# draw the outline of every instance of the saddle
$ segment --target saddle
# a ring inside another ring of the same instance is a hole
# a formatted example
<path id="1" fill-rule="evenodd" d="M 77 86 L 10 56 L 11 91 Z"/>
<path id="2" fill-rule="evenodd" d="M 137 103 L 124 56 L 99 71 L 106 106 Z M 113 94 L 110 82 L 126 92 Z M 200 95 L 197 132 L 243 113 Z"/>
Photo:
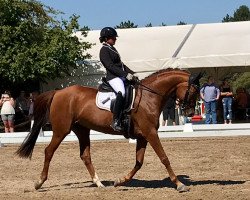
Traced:
<path id="1" fill-rule="evenodd" d="M 131 132 L 131 119 L 130 112 L 133 107 L 133 104 L 135 96 L 135 87 L 127 82 L 125 82 L 125 92 L 124 105 L 122 114 L 122 118 L 121 122 L 123 127 L 124 127 L 124 137 L 127 138 L 132 138 L 134 139 L 135 137 L 129 134 L 134 131 L 132 130 Z M 111 86 L 110 86 L 105 77 L 102 77 L 102 82 L 98 87 L 98 91 L 96 99 L 96 105 L 101 109 L 110 110 L 113 114 L 114 108 L 113 110 L 116 100 L 116 93 Z"/>
<path id="2" fill-rule="evenodd" d="M 125 82 L 125 91 L 124 106 L 124 110 L 125 112 L 129 112 L 132 108 L 134 99 L 134 86 L 130 84 L 127 82 Z M 116 94 L 116 93 L 111 86 L 110 86 L 105 77 L 102 77 L 102 82 L 98 87 L 98 92 L 103 93 L 109 93 L 111 92 Z M 115 101 L 115 99 L 111 99 L 111 105 L 110 107 L 110 111 L 113 112 L 113 108 Z M 104 104 L 110 100 L 110 98 L 108 97 L 101 102 Z"/>

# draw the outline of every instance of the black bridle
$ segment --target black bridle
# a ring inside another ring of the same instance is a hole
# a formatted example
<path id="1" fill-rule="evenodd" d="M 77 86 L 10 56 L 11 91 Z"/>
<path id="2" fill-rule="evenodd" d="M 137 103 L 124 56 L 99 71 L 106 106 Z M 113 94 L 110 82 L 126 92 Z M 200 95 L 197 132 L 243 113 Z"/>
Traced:
<path id="1" fill-rule="evenodd" d="M 189 104 L 189 98 L 188 100 L 190 93 L 190 89 L 192 85 L 197 91 L 199 90 L 199 86 L 194 84 L 190 83 L 190 80 L 188 86 L 188 87 L 186 91 L 184 99 L 182 103 L 181 109 L 184 110 L 188 108 Z"/>
<path id="2" fill-rule="evenodd" d="M 199 86 L 194 84 L 190 83 L 190 80 L 188 83 L 188 87 L 186 91 L 184 99 L 182 103 L 181 109 L 184 110 L 188 107 L 189 103 L 189 100 L 188 100 L 190 93 L 190 89 L 192 85 L 197 91 L 199 90 Z M 162 97 L 164 97 L 164 95 L 159 93 L 160 92 L 157 92 L 154 90 L 144 85 L 138 80 L 135 84 L 144 87 L 142 88 L 146 88 L 144 90 L 148 91 L 154 94 L 158 95 Z"/>

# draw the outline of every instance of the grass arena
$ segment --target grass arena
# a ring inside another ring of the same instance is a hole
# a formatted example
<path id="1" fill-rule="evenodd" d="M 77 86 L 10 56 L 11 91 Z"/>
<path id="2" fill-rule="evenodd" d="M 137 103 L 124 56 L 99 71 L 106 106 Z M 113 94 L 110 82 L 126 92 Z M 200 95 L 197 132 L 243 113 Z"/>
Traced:
<path id="1" fill-rule="evenodd" d="M 78 142 L 65 142 L 60 145 L 52 159 L 49 171 L 48 179 L 39 191 L 34 189 L 34 184 L 39 178 L 43 166 L 44 156 L 44 150 L 47 144 L 36 144 L 31 160 L 18 158 L 14 153 L 20 145 L 8 144 L 4 147 L 0 148 L 0 189 L 0 199 L 40 199 L 44 198 L 49 199 L 87 199 L 91 200 L 102 199 L 114 200 L 121 199 L 222 199 L 249 199 L 250 195 L 250 136 L 235 136 L 233 137 L 221 137 L 165 139 L 161 139 L 162 144 L 179 179 L 190 188 L 190 191 L 185 193 L 178 193 L 168 177 L 165 168 L 162 164 L 149 144 L 148 146 L 143 166 L 137 173 L 131 182 L 127 183 L 125 186 L 113 187 L 114 181 L 118 178 L 122 177 L 128 173 L 134 166 L 135 162 L 135 144 L 128 143 L 128 140 L 114 140 L 92 141 L 91 149 L 92 155 L 92 160 L 100 179 L 106 188 L 98 188 L 93 184 L 85 166 L 79 156 L 79 146 Z"/>

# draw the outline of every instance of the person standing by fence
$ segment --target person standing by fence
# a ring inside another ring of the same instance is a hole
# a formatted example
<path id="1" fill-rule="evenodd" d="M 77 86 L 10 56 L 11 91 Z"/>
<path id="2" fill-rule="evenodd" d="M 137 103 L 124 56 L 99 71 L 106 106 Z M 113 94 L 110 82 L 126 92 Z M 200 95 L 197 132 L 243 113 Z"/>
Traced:
<path id="1" fill-rule="evenodd" d="M 209 125 L 212 121 L 213 124 L 217 124 L 217 102 L 220 96 L 220 91 L 218 87 L 215 84 L 214 78 L 211 76 L 208 77 L 208 82 L 203 85 L 200 91 L 200 97 L 203 99 L 205 107 L 206 117 L 205 123 Z"/>
<path id="2" fill-rule="evenodd" d="M 174 125 L 176 125 L 175 120 L 175 111 L 176 101 L 176 97 L 172 95 L 167 99 L 167 100 L 163 109 L 163 117 L 162 126 L 169 125 L 169 124 Z M 168 120 L 172 120 L 170 122 L 170 124 Z"/>
<path id="3" fill-rule="evenodd" d="M 229 124 L 233 123 L 232 122 L 232 108 L 233 98 L 233 94 L 231 88 L 227 79 L 224 79 L 222 84 L 220 88 L 222 100 L 223 108 L 223 112 L 224 124 L 227 124 L 227 119 L 229 120 Z"/>
<path id="4" fill-rule="evenodd" d="M 30 105 L 29 99 L 28 99 L 25 91 L 20 91 L 20 95 L 16 98 L 16 101 L 17 111 L 23 113 L 21 114 L 25 116 L 23 117 L 27 117 L 29 112 L 29 103 Z"/>
<path id="5" fill-rule="evenodd" d="M 15 108 L 14 110 L 15 105 L 15 101 L 11 96 L 10 92 L 9 91 L 5 91 L 2 95 L 0 100 L 1 112 L 1 117 L 4 124 L 5 131 L 6 133 L 13 132 L 14 132 L 14 122 Z"/>

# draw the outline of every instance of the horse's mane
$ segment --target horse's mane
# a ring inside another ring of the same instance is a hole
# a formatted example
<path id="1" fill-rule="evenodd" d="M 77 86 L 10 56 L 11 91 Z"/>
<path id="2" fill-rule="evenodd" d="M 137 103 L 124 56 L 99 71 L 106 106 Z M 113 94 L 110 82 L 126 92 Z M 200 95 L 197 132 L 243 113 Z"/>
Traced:
<path id="1" fill-rule="evenodd" d="M 183 72 L 187 74 L 191 74 L 190 73 L 189 71 L 177 68 L 165 68 L 167 69 L 162 69 L 155 72 L 151 74 L 143 79 L 141 80 L 147 80 L 152 78 L 157 77 L 157 76 L 167 72 Z"/>

